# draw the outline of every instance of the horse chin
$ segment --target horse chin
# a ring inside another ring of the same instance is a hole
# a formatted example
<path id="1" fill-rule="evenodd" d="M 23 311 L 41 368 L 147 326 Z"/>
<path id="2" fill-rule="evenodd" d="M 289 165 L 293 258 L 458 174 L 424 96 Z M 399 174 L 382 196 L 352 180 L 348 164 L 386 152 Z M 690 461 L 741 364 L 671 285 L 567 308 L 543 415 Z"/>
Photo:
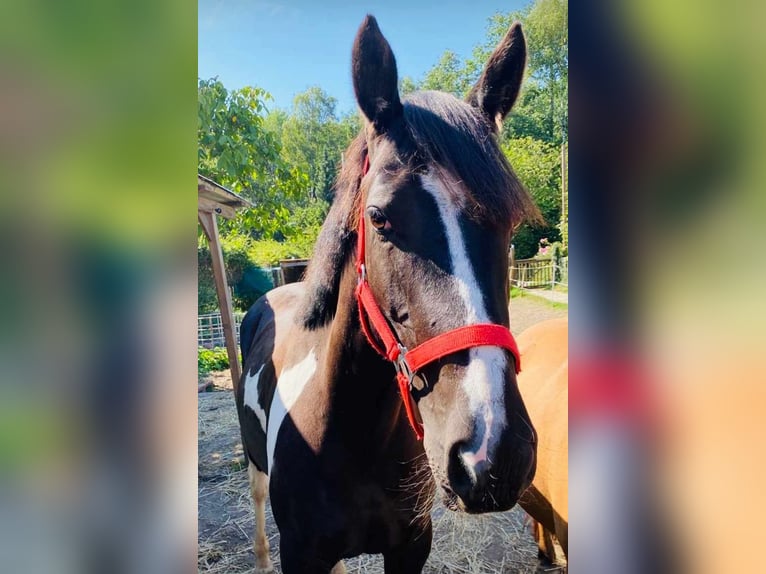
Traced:
<path id="1" fill-rule="evenodd" d="M 442 498 L 442 502 L 446 509 L 457 513 L 474 514 L 482 514 L 498 512 L 503 512 L 511 509 L 515 505 L 517 501 L 500 504 L 493 500 L 491 504 L 483 505 L 480 507 L 468 507 L 463 500 L 452 490 L 448 484 L 442 482 L 441 486 Z"/>
<path id="2" fill-rule="evenodd" d="M 442 488 L 442 502 L 446 509 L 458 513 L 465 513 L 467 511 L 463 502 L 452 490 L 449 486 L 443 483 L 441 486 Z"/>

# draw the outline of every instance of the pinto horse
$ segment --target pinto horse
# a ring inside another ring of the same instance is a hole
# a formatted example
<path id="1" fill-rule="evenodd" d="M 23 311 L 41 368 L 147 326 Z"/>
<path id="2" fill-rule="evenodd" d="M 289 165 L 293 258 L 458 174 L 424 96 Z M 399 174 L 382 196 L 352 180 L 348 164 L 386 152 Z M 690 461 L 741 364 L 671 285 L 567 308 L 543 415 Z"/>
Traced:
<path id="1" fill-rule="evenodd" d="M 568 553 L 568 319 L 554 319 L 534 325 L 519 335 L 518 342 L 519 348 L 524 357 L 524 371 L 518 378 L 519 388 L 534 425 L 540 432 L 537 457 L 537 471 L 532 485 L 519 501 L 520 506 L 534 519 L 534 534 L 541 554 L 552 563 L 558 562 L 554 540 L 558 540 L 566 557 Z"/>
<path id="2" fill-rule="evenodd" d="M 365 553 L 383 553 L 386 574 L 420 573 L 432 547 L 430 508 L 437 485 L 449 509 L 475 513 L 509 510 L 534 478 L 537 439 L 517 387 L 518 353 L 508 327 L 508 246 L 513 226 L 538 212 L 498 146 L 496 133 L 518 96 L 527 52 L 521 26 L 514 24 L 500 43 L 466 101 L 439 92 L 423 92 L 399 99 L 395 58 L 374 17 L 368 16 L 358 31 L 352 50 L 352 81 L 365 126 L 347 150 L 335 190 L 335 198 L 319 236 L 305 281 L 273 290 L 254 304 L 241 324 L 243 375 L 235 397 L 256 511 L 255 549 L 257 573 L 272 570 L 264 527 L 264 503 L 268 492 L 280 537 L 281 566 L 285 574 L 344 572 L 342 559 Z"/>

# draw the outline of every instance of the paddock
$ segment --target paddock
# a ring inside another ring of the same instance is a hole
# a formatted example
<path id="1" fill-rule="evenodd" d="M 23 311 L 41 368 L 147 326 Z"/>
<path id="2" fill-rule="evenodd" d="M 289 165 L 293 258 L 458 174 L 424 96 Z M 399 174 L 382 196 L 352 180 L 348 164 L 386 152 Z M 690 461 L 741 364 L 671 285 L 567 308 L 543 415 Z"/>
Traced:
<path id="1" fill-rule="evenodd" d="M 228 371 L 212 376 L 217 391 L 199 394 L 198 530 L 198 572 L 208 574 L 253 572 L 254 563 L 252 548 L 253 510 L 231 383 Z M 477 574 L 502 573 L 525 574 L 538 572 L 537 549 L 526 522 L 526 516 L 518 506 L 509 512 L 492 515 L 467 515 L 448 512 L 436 502 L 433 512 L 434 536 L 433 549 L 424 572 L 428 574 Z M 511 330 L 516 335 L 533 324 L 552 318 L 565 316 L 567 312 L 531 295 L 511 299 Z M 383 562 L 380 556 L 363 556 L 345 561 L 349 573 L 383 574 Z M 276 572 L 281 572 L 279 565 L 279 536 L 267 503 L 267 530 Z"/>

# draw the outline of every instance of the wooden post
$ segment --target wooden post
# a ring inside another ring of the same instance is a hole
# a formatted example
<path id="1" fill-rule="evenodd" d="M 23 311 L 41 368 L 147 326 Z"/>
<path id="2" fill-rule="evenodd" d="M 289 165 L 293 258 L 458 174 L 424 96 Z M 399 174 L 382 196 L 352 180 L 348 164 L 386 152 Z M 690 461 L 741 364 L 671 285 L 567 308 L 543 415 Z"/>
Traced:
<path id="1" fill-rule="evenodd" d="M 510 250 L 510 267 L 509 282 L 512 287 L 513 283 L 515 274 L 515 246 L 511 243 Z"/>
<path id="2" fill-rule="evenodd" d="M 561 148 L 561 179 L 562 201 L 560 224 L 567 222 L 568 227 L 568 150 L 567 143 L 564 143 Z M 568 232 L 566 237 L 562 237 L 562 247 L 568 247 Z"/>
<path id="3" fill-rule="evenodd" d="M 239 363 L 231 299 L 227 283 L 223 255 L 219 239 L 216 215 L 213 211 L 198 210 L 198 217 L 209 243 L 210 250 L 213 266 L 214 276 L 225 340 L 234 390 L 236 394 L 241 376 L 241 368 Z"/>

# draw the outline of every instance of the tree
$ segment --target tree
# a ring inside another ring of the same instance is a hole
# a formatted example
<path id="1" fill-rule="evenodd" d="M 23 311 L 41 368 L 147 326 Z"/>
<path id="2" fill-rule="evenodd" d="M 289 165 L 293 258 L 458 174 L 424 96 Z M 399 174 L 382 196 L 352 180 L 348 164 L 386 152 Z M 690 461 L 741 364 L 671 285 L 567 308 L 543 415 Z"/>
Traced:
<path id="1" fill-rule="evenodd" d="M 418 84 L 412 77 L 408 76 L 404 76 L 399 83 L 399 91 L 401 96 L 404 97 L 418 90 L 419 88 Z"/>
<path id="2" fill-rule="evenodd" d="M 560 241 L 559 225 L 561 216 L 560 168 L 560 153 L 557 146 L 529 137 L 511 140 L 503 146 L 503 150 L 517 175 L 532 196 L 543 217 L 544 224 L 536 226 L 524 224 L 515 232 L 513 240 L 518 258 L 526 258 L 534 256 L 537 251 L 540 238 L 546 238 L 551 242 Z"/>
<path id="3" fill-rule="evenodd" d="M 496 14 L 489 19 L 486 41 L 475 48 L 472 56 L 465 64 L 465 74 L 472 84 L 478 77 L 484 64 L 494 48 L 514 21 L 519 20 L 524 28 L 528 55 L 528 73 L 520 98 L 509 121 L 510 127 L 503 132 L 505 136 L 519 137 L 529 135 L 556 144 L 566 141 L 568 136 L 568 5 L 566 0 L 538 0 L 522 11 L 505 14 Z"/>
<path id="4" fill-rule="evenodd" d="M 295 97 L 291 114 L 282 122 L 281 139 L 284 160 L 289 164 L 297 167 L 307 174 L 309 183 L 309 194 L 300 205 L 305 206 L 318 199 L 328 203 L 331 198 L 333 184 L 339 167 L 343 152 L 360 127 L 356 115 L 350 115 L 339 120 L 336 114 L 336 100 L 318 87 L 313 87 Z"/>
<path id="5" fill-rule="evenodd" d="M 489 18 L 485 40 L 474 47 L 471 57 L 462 62 L 454 52 L 447 50 L 420 81 L 405 76 L 400 83 L 400 92 L 405 95 L 419 89 L 445 91 L 463 99 L 478 79 L 490 55 L 513 22 L 518 20 L 522 23 L 527 43 L 528 69 L 520 97 L 501 134 L 501 141 L 528 136 L 558 145 L 566 141 L 568 136 L 568 9 L 566 0 L 536 0 L 533 4 L 520 11 L 503 14 L 499 13 Z"/>
<path id="6" fill-rule="evenodd" d="M 260 88 L 248 87 L 229 92 L 220 81 L 215 79 L 200 80 L 198 86 L 198 171 L 252 201 L 255 207 L 239 213 L 236 219 L 222 224 L 222 229 L 237 227 L 247 229 L 249 233 L 258 236 L 269 236 L 285 224 L 289 215 L 288 207 L 306 185 L 306 175 L 282 160 L 278 139 L 264 127 L 265 101 L 270 100 L 270 95 Z"/>
<path id="7" fill-rule="evenodd" d="M 472 85 L 466 76 L 464 67 L 459 58 L 454 52 L 448 50 L 443 53 L 438 63 L 427 72 L 419 86 L 419 89 L 426 90 L 436 90 L 450 93 L 461 99 L 465 96 Z"/>

